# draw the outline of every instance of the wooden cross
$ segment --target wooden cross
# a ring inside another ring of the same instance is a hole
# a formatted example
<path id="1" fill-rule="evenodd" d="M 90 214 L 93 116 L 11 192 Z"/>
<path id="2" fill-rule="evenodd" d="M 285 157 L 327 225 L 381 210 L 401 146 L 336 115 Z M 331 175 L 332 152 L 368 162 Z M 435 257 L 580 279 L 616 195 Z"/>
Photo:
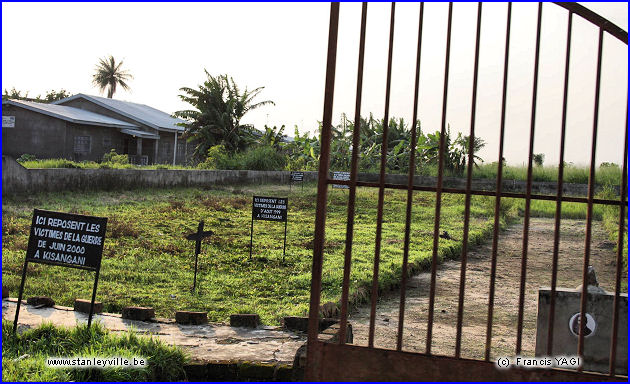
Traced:
<path id="1" fill-rule="evenodd" d="M 201 220 L 198 226 L 197 232 L 186 235 L 187 240 L 196 240 L 195 253 L 195 267 L 193 287 L 192 290 L 194 291 L 196 287 L 196 281 L 198 260 L 198 256 L 200 252 L 201 248 L 201 240 L 214 234 L 212 231 L 203 231 L 204 223 L 205 221 Z"/>

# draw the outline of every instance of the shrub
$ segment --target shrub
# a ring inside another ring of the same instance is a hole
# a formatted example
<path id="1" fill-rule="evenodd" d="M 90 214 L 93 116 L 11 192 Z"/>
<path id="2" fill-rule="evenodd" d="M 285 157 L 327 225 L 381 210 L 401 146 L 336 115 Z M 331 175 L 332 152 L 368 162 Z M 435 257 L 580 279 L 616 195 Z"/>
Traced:
<path id="1" fill-rule="evenodd" d="M 234 157 L 240 157 L 239 166 L 240 164 L 240 169 L 255 170 L 281 170 L 285 168 L 287 163 L 287 158 L 272 147 L 268 146 L 261 146 L 247 151 Z"/>
<path id="2" fill-rule="evenodd" d="M 31 154 L 22 154 L 17 160 L 17 162 L 21 163 L 29 161 L 34 161 L 36 160 L 36 156 Z"/>
<path id="3" fill-rule="evenodd" d="M 123 165 L 125 164 L 129 164 L 128 154 L 117 154 L 114 149 L 111 149 L 111 151 L 103 156 L 103 162 L 115 164 L 119 164 Z"/>

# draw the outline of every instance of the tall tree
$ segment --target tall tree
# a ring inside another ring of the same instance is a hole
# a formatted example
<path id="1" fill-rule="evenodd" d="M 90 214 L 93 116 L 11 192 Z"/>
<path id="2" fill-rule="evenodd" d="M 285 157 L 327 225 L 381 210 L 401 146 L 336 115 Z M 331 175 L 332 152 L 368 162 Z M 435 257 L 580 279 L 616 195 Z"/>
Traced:
<path id="1" fill-rule="evenodd" d="M 265 87 L 259 87 L 250 91 L 246 88 L 242 92 L 231 77 L 224 75 L 212 76 L 204 69 L 207 80 L 196 89 L 185 87 L 179 89 L 185 93 L 179 95 L 180 99 L 191 105 L 194 109 L 178 111 L 173 114 L 188 121 L 185 125 L 187 136 L 198 143 L 195 149 L 195 156 L 200 160 L 205 159 L 208 149 L 215 145 L 224 145 L 227 151 L 231 153 L 247 148 L 254 140 L 252 125 L 241 124 L 241 120 L 247 112 L 269 104 L 275 105 L 273 101 L 267 100 L 259 102 L 253 101 Z"/>
<path id="2" fill-rule="evenodd" d="M 126 83 L 134 77 L 126 70 L 121 69 L 123 61 L 116 63 L 114 58 L 111 54 L 109 57 L 99 59 L 99 63 L 96 67 L 96 72 L 93 76 L 93 84 L 103 93 L 107 88 L 107 97 L 112 98 L 118 86 L 122 87 L 125 90 L 130 90 L 129 85 Z"/>

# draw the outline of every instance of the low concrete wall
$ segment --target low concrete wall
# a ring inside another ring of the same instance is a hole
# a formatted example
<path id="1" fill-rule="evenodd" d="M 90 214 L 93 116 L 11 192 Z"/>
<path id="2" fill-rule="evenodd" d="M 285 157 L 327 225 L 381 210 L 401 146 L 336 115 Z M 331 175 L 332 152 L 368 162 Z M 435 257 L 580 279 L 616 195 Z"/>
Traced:
<path id="1" fill-rule="evenodd" d="M 261 171 L 165 170 L 115 169 L 26 169 L 9 156 L 3 156 L 2 183 L 2 195 L 10 195 L 20 193 L 33 193 L 69 190 L 117 190 L 139 188 L 190 187 L 210 187 L 216 185 L 285 183 L 289 182 L 290 172 L 282 171 Z M 316 172 L 305 172 L 305 181 L 311 181 L 316 179 Z"/>
<path id="2" fill-rule="evenodd" d="M 290 171 L 206 170 L 160 170 L 138 169 L 51 169 L 25 169 L 11 157 L 2 155 L 2 195 L 70 190 L 119 190 L 139 188 L 196 187 L 211 187 L 217 185 L 244 184 L 289 184 Z M 556 195 L 556 182 L 533 182 L 532 193 Z M 572 196 L 586 196 L 588 185 L 565 183 L 563 193 Z M 502 189 L 507 192 L 526 192 L 526 181 L 504 180 Z M 487 179 L 475 179 L 471 185 L 474 190 L 496 191 L 496 181 Z M 413 185 L 427 187 L 435 187 L 438 178 L 430 176 L 415 176 Z M 444 187 L 465 189 L 467 180 L 463 178 L 444 177 Z M 385 183 L 406 185 L 407 175 L 387 174 Z M 358 180 L 366 182 L 378 182 L 378 174 L 359 173 Z M 316 181 L 317 172 L 304 172 L 304 181 Z"/>

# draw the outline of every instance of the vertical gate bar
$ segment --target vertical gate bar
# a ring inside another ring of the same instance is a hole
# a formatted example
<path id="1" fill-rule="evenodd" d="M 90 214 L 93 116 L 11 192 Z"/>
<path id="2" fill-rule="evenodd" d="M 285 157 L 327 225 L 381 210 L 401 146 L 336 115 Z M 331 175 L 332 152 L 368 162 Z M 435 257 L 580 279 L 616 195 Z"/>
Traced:
<path id="1" fill-rule="evenodd" d="M 628 149 L 627 145 L 628 137 L 628 111 L 627 109 L 626 116 L 624 148 L 624 157 L 622 171 L 622 181 L 620 184 L 620 192 L 619 219 L 617 246 L 616 268 L 615 295 L 613 303 L 613 311 L 611 345 L 609 363 L 609 371 L 611 376 L 615 376 L 618 327 L 619 308 L 620 286 L 622 276 L 623 262 L 622 258 L 624 242 L 624 226 L 625 217 L 624 206 L 626 197 L 627 173 L 627 159 Z"/>
<path id="2" fill-rule="evenodd" d="M 506 103 L 510 40 L 511 18 L 512 3 L 509 2 L 507 8 L 506 36 L 505 41 L 504 66 L 503 81 L 501 114 L 499 148 L 497 176 L 495 205 L 491 264 L 488 311 L 487 321 L 485 355 L 485 361 L 489 361 L 491 348 L 494 301 L 495 291 L 496 271 L 498 244 L 498 235 L 500 228 L 500 210 L 502 187 L 503 154 L 504 146 L 505 117 L 506 113 Z"/>
<path id="3" fill-rule="evenodd" d="M 554 238 L 552 263 L 551 291 L 547 337 L 547 355 L 551 357 L 553 350 L 553 329 L 555 321 L 555 299 L 557 284 L 557 275 L 560 231 L 561 223 L 561 209 L 563 192 L 564 158 L 566 129 L 567 111 L 567 103 L 569 79 L 570 59 L 570 52 L 572 28 L 572 22 L 573 12 L 569 11 L 568 15 L 567 38 L 565 60 L 565 65 L 562 118 L 561 127 L 560 152 L 558 170 L 557 192 L 555 218 Z"/>
<path id="4" fill-rule="evenodd" d="M 388 61 L 386 87 L 384 120 L 383 123 L 383 131 L 379 183 L 379 192 L 377 210 L 377 220 L 373 277 L 371 295 L 371 305 L 369 331 L 368 342 L 369 347 L 373 347 L 374 343 L 376 308 L 378 293 L 378 289 L 380 254 L 383 208 L 384 200 L 385 178 L 385 172 L 387 152 L 387 140 L 389 121 L 389 108 L 391 84 L 391 76 L 393 49 L 395 11 L 395 1 L 391 5 L 390 28 L 388 55 Z"/>
<path id="5" fill-rule="evenodd" d="M 357 77 L 357 85 L 355 105 L 355 115 L 352 141 L 353 149 L 351 157 L 350 188 L 349 192 L 347 216 L 346 239 L 345 244 L 344 267 L 342 291 L 339 339 L 339 344 L 345 344 L 346 340 L 349 285 L 351 266 L 354 221 L 355 213 L 356 187 L 358 168 L 358 154 L 360 142 L 361 108 L 365 43 L 367 10 L 368 2 L 363 2 L 362 6 L 359 51 Z"/>
<path id="6" fill-rule="evenodd" d="M 444 152 L 446 124 L 447 99 L 448 93 L 448 82 L 451 38 L 452 14 L 453 3 L 449 2 L 448 18 L 444 80 L 442 115 L 438 160 L 438 170 L 436 192 L 436 200 L 434 224 L 433 243 L 431 270 L 430 295 L 429 302 L 427 330 L 426 349 L 427 354 L 431 354 L 432 335 L 434 311 L 436 282 L 437 264 L 437 256 L 439 241 L 440 213 L 441 213 L 441 199 L 443 179 L 443 173 L 444 163 L 443 158 Z"/>
<path id="7" fill-rule="evenodd" d="M 330 154 L 331 126 L 336 63 L 339 11 L 339 3 L 333 2 L 331 6 L 329 26 L 329 32 L 324 107 L 321 137 L 320 164 L 319 164 L 318 177 L 314 247 L 312 267 L 311 293 L 309 315 L 307 351 L 307 363 L 305 374 L 307 380 L 316 378 L 319 373 L 317 363 L 319 321 L 318 321 L 321 285 L 321 281 L 325 232 L 325 226 L 327 199 L 327 188 Z"/>
<path id="8" fill-rule="evenodd" d="M 456 332 L 455 357 L 459 358 L 461 353 L 461 344 L 464 303 L 466 275 L 469 231 L 472 179 L 474 153 L 475 131 L 476 104 L 477 94 L 478 70 L 482 7 L 482 3 L 478 2 L 475 55 L 474 64 L 473 84 L 471 108 L 471 121 L 468 148 L 468 157 L 464 221 L 461 258 L 460 284 Z"/>
<path id="9" fill-rule="evenodd" d="M 594 115 L 592 137 L 591 160 L 589 174 L 589 179 L 587 201 L 587 211 L 586 224 L 585 245 L 582 284 L 581 300 L 580 307 L 580 322 L 578 342 L 578 355 L 583 357 L 584 345 L 584 326 L 586 323 L 586 307 L 588 295 L 587 282 L 590 253 L 590 249 L 593 212 L 593 201 L 595 186 L 596 147 L 597 141 L 599 106 L 599 102 L 601 79 L 601 68 L 603 44 L 603 28 L 599 27 L 599 35 L 596 79 L 594 107 Z M 578 371 L 583 369 L 579 366 Z"/>
<path id="10" fill-rule="evenodd" d="M 410 230 L 412 209 L 413 197 L 413 190 L 415 166 L 416 146 L 417 115 L 419 99 L 419 87 L 421 58 L 422 36 L 423 24 L 424 2 L 420 3 L 418 36 L 417 45 L 416 70 L 413 111 L 412 118 L 411 144 L 410 153 L 407 192 L 406 220 L 405 225 L 405 234 L 401 283 L 401 292 L 399 308 L 399 315 L 397 339 L 397 350 L 401 352 L 404 324 L 404 318 L 406 290 L 408 267 L 408 259 L 410 239 Z"/>
<path id="11" fill-rule="evenodd" d="M 535 123 L 538 79 L 539 57 L 541 34 L 542 2 L 539 2 L 538 7 L 537 26 L 535 56 L 531 119 L 530 136 L 528 159 L 527 181 L 523 232 L 523 241 L 521 265 L 521 273 L 517 327 L 516 354 L 519 355 L 521 351 L 522 337 L 523 329 L 524 307 L 526 284 L 527 259 L 530 214 L 532 181 L 532 163 L 534 144 Z"/>

